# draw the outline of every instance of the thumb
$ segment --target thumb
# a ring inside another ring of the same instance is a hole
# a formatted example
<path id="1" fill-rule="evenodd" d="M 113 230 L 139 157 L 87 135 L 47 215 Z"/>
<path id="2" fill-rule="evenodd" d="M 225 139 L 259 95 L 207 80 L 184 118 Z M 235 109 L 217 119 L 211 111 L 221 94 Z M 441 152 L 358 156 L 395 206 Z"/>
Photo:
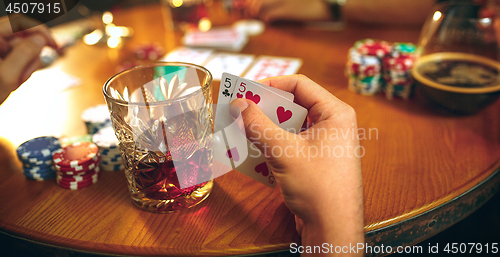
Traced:
<path id="1" fill-rule="evenodd" d="M 290 138 L 288 134 L 292 134 L 282 129 L 272 122 L 253 101 L 241 98 L 238 98 L 230 104 L 238 108 L 230 108 L 230 114 L 234 120 L 238 119 L 241 114 L 245 130 L 246 136 L 265 156 L 271 156 L 269 147 L 282 146 L 287 143 L 285 139 Z"/>

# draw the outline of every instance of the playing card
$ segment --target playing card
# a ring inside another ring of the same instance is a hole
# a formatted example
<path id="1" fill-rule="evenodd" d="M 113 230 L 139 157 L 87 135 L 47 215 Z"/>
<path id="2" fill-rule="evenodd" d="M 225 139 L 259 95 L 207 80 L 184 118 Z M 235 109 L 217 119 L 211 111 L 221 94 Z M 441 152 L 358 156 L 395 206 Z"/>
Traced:
<path id="1" fill-rule="evenodd" d="M 231 97 L 235 88 L 235 85 L 245 86 L 246 84 L 250 84 L 258 86 L 267 91 L 271 92 L 287 99 L 290 101 L 294 101 L 294 96 L 292 93 L 288 92 L 275 88 L 253 81 L 246 79 L 227 73 L 223 73 L 222 75 L 218 99 L 218 104 L 228 103 L 232 102 Z"/>
<path id="2" fill-rule="evenodd" d="M 247 140 L 248 150 L 248 156 L 234 168 L 238 171 L 272 188 L 276 186 L 275 178 L 272 173 L 270 168 L 266 161 L 264 156 L 256 146 L 252 144 L 249 140 L 245 138 Z"/>
<path id="3" fill-rule="evenodd" d="M 266 160 L 258 148 L 255 147 L 246 137 L 244 131 L 242 131 L 243 123 L 241 116 L 237 119 L 233 121 L 229 113 L 230 104 L 217 104 L 218 110 L 224 110 L 223 115 L 219 115 L 214 125 L 218 128 L 223 128 L 219 130 L 215 130 L 213 141 L 214 159 L 223 164 L 215 167 L 214 173 L 219 176 L 228 172 L 233 169 L 235 169 L 268 186 L 275 187 L 275 180 L 266 162 Z"/>
<path id="4" fill-rule="evenodd" d="M 220 50 L 235 51 L 235 52 L 240 51 L 243 47 L 248 42 L 248 38 L 246 34 L 233 28 L 227 27 L 221 28 L 213 28 L 207 31 L 195 31 L 187 32 L 183 38 L 183 42 L 186 46 L 197 47 L 201 47 L 216 48 Z"/>
<path id="5" fill-rule="evenodd" d="M 240 54 L 222 53 L 213 54 L 203 65 L 203 66 L 211 72 L 214 80 L 221 80 L 221 75 L 225 72 L 241 76 L 243 72 L 247 69 L 254 59 L 254 55 Z"/>
<path id="6" fill-rule="evenodd" d="M 186 62 L 201 65 L 204 63 L 213 52 L 213 50 L 209 49 L 197 49 L 185 47 L 180 47 L 173 50 L 159 61 L 176 62 Z"/>
<path id="7" fill-rule="evenodd" d="M 244 129 L 242 117 L 240 116 L 235 120 L 232 119 L 229 113 L 229 108 L 238 108 L 227 104 L 218 104 L 217 106 L 218 110 L 222 110 L 215 124 L 217 128 L 222 128 L 222 134 L 225 140 L 225 145 L 220 145 L 221 141 L 214 140 L 214 159 L 227 165 L 229 163 L 232 168 L 270 187 L 274 188 L 276 186 L 274 177 L 271 173 L 265 158 L 258 148 L 251 143 L 246 137 Z"/>
<path id="8" fill-rule="evenodd" d="M 244 76 L 244 78 L 249 79 L 255 81 L 270 77 L 285 75 L 291 75 L 296 73 L 302 64 L 302 60 L 298 58 L 290 58 L 267 56 L 261 56 L 255 60 L 254 63 L 250 69 Z"/>
<path id="9" fill-rule="evenodd" d="M 284 129 L 293 129 L 298 132 L 302 125 L 307 114 L 306 109 L 293 103 L 293 94 L 233 75 L 227 73 L 223 73 L 219 93 L 219 97 L 215 119 L 214 127 L 218 130 L 223 130 L 226 141 L 226 146 L 217 146 L 220 148 L 214 156 L 215 159 L 225 163 L 231 163 L 232 167 L 242 173 L 270 187 L 275 187 L 276 183 L 265 158 L 258 148 L 254 145 L 246 138 L 242 123 L 241 115 L 235 122 L 231 123 L 232 119 L 229 112 L 229 103 L 240 96 L 255 101 L 260 108 L 275 108 L 275 114 L 269 110 L 264 112 L 274 122 Z"/>
<path id="10" fill-rule="evenodd" d="M 247 83 L 239 82 L 236 86 L 231 97 L 231 101 L 232 101 L 238 98 L 243 98 L 251 100 L 257 104 L 261 108 L 265 115 L 271 119 L 276 125 L 285 130 L 289 130 L 294 132 L 298 132 L 302 126 L 307 114 L 307 109 L 269 91 L 262 87 L 252 83 Z"/>

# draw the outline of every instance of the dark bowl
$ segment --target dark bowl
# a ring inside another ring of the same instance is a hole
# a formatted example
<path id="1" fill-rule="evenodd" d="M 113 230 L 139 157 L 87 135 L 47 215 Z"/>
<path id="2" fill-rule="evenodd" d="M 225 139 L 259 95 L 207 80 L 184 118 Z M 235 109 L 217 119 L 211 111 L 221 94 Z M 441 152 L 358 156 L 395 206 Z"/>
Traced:
<path id="1" fill-rule="evenodd" d="M 431 87 L 418 82 L 417 81 L 417 86 L 424 95 L 432 101 L 435 102 L 449 110 L 458 114 L 472 114 L 477 112 L 489 105 L 495 102 L 500 96 L 500 91 L 489 93 L 479 93 L 475 94 L 471 93 L 460 93 L 443 90 Z"/>
<path id="2" fill-rule="evenodd" d="M 426 98 L 457 114 L 473 114 L 493 103 L 500 97 L 500 82 L 486 87 L 463 87 L 441 84 L 418 72 L 417 72 L 419 61 L 425 59 L 425 57 L 418 59 L 412 71 L 412 75 L 415 79 L 416 85 Z M 487 60 L 483 58 L 474 57 L 474 62 L 478 62 L 479 59 L 482 64 L 493 67 L 499 71 L 499 78 L 500 76 L 500 63 L 492 60 Z M 450 56 L 456 57 L 457 54 L 442 54 L 440 57 L 445 61 Z M 458 56 L 466 59 L 470 55 L 464 54 L 458 54 Z"/>

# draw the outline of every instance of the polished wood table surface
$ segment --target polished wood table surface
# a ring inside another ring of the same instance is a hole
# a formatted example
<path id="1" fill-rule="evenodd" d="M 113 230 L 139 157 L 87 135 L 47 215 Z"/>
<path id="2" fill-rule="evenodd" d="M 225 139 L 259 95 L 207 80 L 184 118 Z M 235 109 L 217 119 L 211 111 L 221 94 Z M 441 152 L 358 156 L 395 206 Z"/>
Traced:
<path id="1" fill-rule="evenodd" d="M 214 180 L 214 188 L 209 198 L 196 207 L 171 214 L 156 214 L 138 209 L 131 203 L 123 172 L 104 172 L 97 184 L 75 192 L 61 188 L 53 180 L 38 182 L 25 179 L 14 148 L 25 140 L 44 134 L 55 134 L 63 136 L 77 136 L 85 133 L 85 127 L 80 118 L 82 111 L 91 106 L 104 103 L 101 88 L 105 81 L 116 72 L 116 65 L 132 59 L 132 49 L 142 43 L 159 42 L 169 51 L 180 44 L 181 34 L 164 30 L 162 16 L 158 5 L 149 5 L 121 11 L 115 14 L 115 24 L 134 27 L 135 34 L 121 49 L 110 49 L 105 46 L 89 46 L 80 42 L 68 49 L 66 54 L 53 67 L 81 79 L 81 85 L 61 91 L 51 90 L 51 78 L 38 83 L 41 91 L 34 90 L 35 96 L 13 97 L 0 107 L 0 193 L 0 231 L 9 235 L 65 249 L 128 255 L 231 255 L 283 251 L 288 251 L 291 242 L 300 242 L 293 216 L 284 204 L 278 188 L 271 189 L 235 171 Z M 263 34 L 251 38 L 241 53 L 302 58 L 303 64 L 299 71 L 323 86 L 340 99 L 353 106 L 357 113 L 359 128 L 366 129 L 367 135 L 360 142 L 367 152 L 362 158 L 366 239 L 368 244 L 397 246 L 414 244 L 434 235 L 462 219 L 479 207 L 498 191 L 500 159 L 500 100 L 473 116 L 454 116 L 441 111 L 435 106 L 423 103 L 419 95 L 408 101 L 397 99 L 389 101 L 383 95 L 363 96 L 348 91 L 344 70 L 348 49 L 359 39 L 376 38 L 394 42 L 417 42 L 420 29 L 396 27 L 389 28 L 375 27 L 370 28 L 349 24 L 346 29 L 339 31 L 323 31 L 288 25 L 268 26 Z M 219 83 L 214 83 L 215 96 Z"/>

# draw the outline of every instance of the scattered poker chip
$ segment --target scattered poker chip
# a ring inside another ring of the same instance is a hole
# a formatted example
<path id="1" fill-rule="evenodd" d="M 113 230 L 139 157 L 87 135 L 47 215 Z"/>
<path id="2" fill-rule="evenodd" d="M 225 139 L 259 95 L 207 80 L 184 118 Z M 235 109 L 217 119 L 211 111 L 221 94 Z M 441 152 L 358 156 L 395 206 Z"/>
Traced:
<path id="1" fill-rule="evenodd" d="M 93 162 L 97 161 L 98 157 L 99 157 L 98 148 L 95 144 L 87 142 L 77 142 L 56 151 L 53 155 L 53 160 L 54 164 L 60 167 L 71 167 L 84 166 Z"/>
<path id="2" fill-rule="evenodd" d="M 163 48 L 158 44 L 152 43 L 154 44 L 146 44 L 136 47 L 134 51 L 135 57 L 142 60 L 146 60 L 155 61 L 159 59 L 163 56 L 164 52 Z"/>
<path id="3" fill-rule="evenodd" d="M 86 124 L 88 134 L 94 134 L 102 128 L 106 127 L 111 126 L 111 122 L 109 113 L 107 105 L 103 104 L 88 108 L 82 113 L 81 118 Z"/>
<path id="4" fill-rule="evenodd" d="M 45 136 L 43 137 L 38 137 L 27 141 L 20 145 L 17 149 L 17 153 L 20 159 L 25 160 L 29 160 L 30 158 L 39 159 L 43 159 L 52 155 L 54 151 L 60 148 L 60 144 L 58 139 L 54 137 L 50 136 Z"/>

